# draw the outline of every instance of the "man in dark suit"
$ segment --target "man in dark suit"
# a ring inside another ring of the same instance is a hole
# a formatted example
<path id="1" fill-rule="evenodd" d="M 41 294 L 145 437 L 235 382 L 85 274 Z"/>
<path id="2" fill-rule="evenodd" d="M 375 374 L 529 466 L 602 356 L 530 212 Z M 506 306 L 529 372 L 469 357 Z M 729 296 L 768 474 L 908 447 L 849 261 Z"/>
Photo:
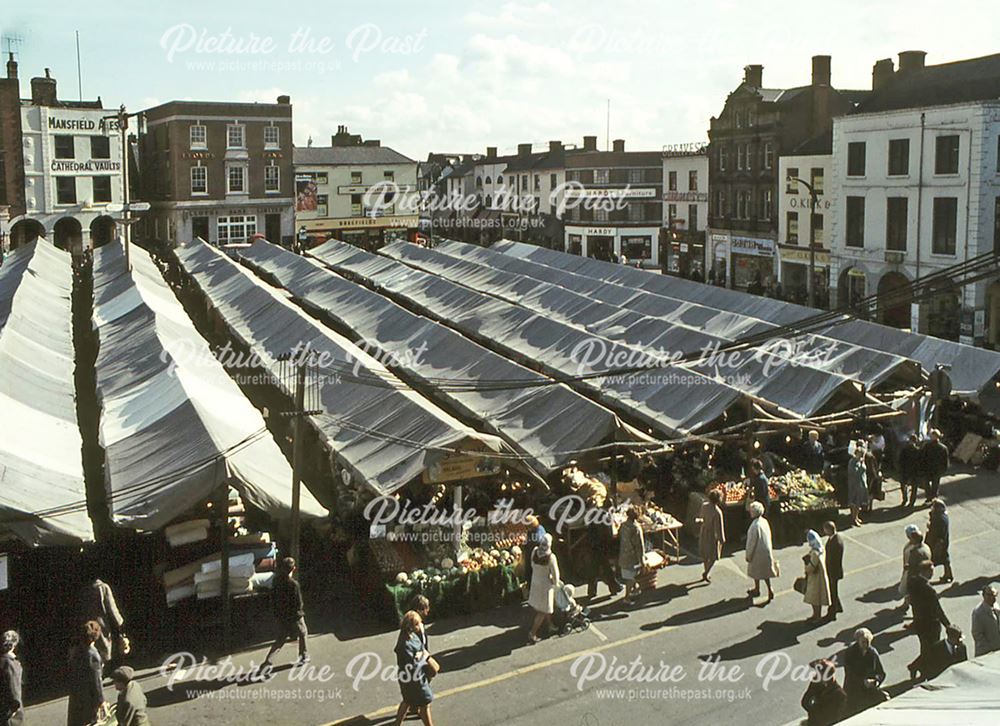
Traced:
<path id="1" fill-rule="evenodd" d="M 915 577 L 912 573 L 908 583 L 908 591 L 913 614 L 911 629 L 918 636 L 920 643 L 920 656 L 908 666 L 912 677 L 918 669 L 918 664 L 927 658 L 931 649 L 941 638 L 942 625 L 947 626 L 951 625 L 950 621 L 941 606 L 938 594 L 929 582 L 933 575 L 933 563 L 927 559 L 919 564 Z"/>
<path id="2" fill-rule="evenodd" d="M 835 620 L 837 613 L 843 612 L 839 596 L 839 581 L 844 578 L 843 561 L 844 546 L 843 540 L 837 531 L 836 524 L 832 521 L 828 521 L 823 524 L 824 534 L 828 537 L 825 549 L 825 562 L 830 588 L 830 604 L 826 619 Z"/>
<path id="3" fill-rule="evenodd" d="M 20 638 L 16 631 L 10 630 L 4 633 L 0 642 L 0 723 L 4 726 L 20 726 L 23 722 L 24 715 L 22 697 L 22 666 L 15 653 Z"/>
<path id="4" fill-rule="evenodd" d="M 279 628 L 279 633 L 260 667 L 261 674 L 266 674 L 272 668 L 274 656 L 289 639 L 297 639 L 299 656 L 296 665 L 301 666 L 310 661 L 307 645 L 308 632 L 304 618 L 304 609 L 300 585 L 294 577 L 297 567 L 294 558 L 286 557 L 281 562 L 280 570 L 275 573 L 272 593 L 274 614 Z"/>
<path id="5" fill-rule="evenodd" d="M 921 452 L 921 469 L 922 477 L 927 483 L 926 501 L 929 502 L 937 497 L 941 479 L 947 471 L 949 464 L 949 452 L 947 447 L 940 439 L 940 430 L 932 429 L 930 433 L 931 437 L 924 445 Z"/>
<path id="6" fill-rule="evenodd" d="M 966 646 L 963 641 L 963 632 L 957 625 L 949 625 L 946 630 L 946 637 L 931 646 L 926 653 L 921 655 L 911 667 L 911 679 L 917 671 L 921 680 L 932 680 L 941 674 L 950 666 L 967 660 L 968 658 Z"/>
<path id="7" fill-rule="evenodd" d="M 899 452 L 899 475 L 902 501 L 901 505 L 915 506 L 921 466 L 921 451 L 917 435 L 911 433 L 909 439 Z"/>

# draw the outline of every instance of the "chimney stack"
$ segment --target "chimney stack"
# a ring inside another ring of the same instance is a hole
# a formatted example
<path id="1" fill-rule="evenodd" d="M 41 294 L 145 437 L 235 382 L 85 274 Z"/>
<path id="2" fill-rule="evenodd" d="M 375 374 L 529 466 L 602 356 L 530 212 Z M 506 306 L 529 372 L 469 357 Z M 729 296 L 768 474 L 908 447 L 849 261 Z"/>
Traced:
<path id="1" fill-rule="evenodd" d="M 621 153 L 625 151 L 625 139 L 616 139 L 612 141 L 613 147 L 613 151 Z"/>
<path id="2" fill-rule="evenodd" d="M 532 143 L 520 143 L 517 148 L 517 152 L 518 156 L 526 156 L 531 154 L 532 150 Z"/>
<path id="3" fill-rule="evenodd" d="M 486 148 L 486 155 L 488 159 L 495 159 L 497 156 L 497 147 L 491 146 Z"/>
<path id="4" fill-rule="evenodd" d="M 762 88 L 762 78 L 763 66 L 761 65 L 755 64 L 745 66 L 744 70 L 745 72 L 744 83 L 754 88 Z"/>
<path id="5" fill-rule="evenodd" d="M 922 51 L 904 51 L 899 53 L 899 73 L 908 73 L 912 71 L 922 70 L 925 65 L 926 52 Z"/>
<path id="6" fill-rule="evenodd" d="M 9 58 L 6 66 L 8 79 L 17 79 L 17 63 L 14 57 L 13 52 L 9 52 Z"/>
<path id="7" fill-rule="evenodd" d="M 549 141 L 549 152 L 560 152 L 562 149 L 562 141 Z"/>
<path id="8" fill-rule="evenodd" d="M 290 105 L 290 95 L 279 95 L 276 100 L 278 104 L 286 105 Z"/>
<path id="9" fill-rule="evenodd" d="M 50 69 L 45 68 L 45 78 L 39 77 L 31 78 L 32 102 L 33 105 L 47 106 L 55 106 L 57 97 L 56 86 L 56 80 L 50 76 Z"/>
<path id="10" fill-rule="evenodd" d="M 597 151 L 597 136 L 583 136 L 583 149 L 587 151 Z"/>
<path id="11" fill-rule="evenodd" d="M 363 141 L 363 145 L 367 147 L 380 147 L 380 140 L 376 139 L 368 139 Z"/>
<path id="12" fill-rule="evenodd" d="M 872 90 L 878 90 L 884 87 L 891 81 L 895 74 L 894 61 L 890 58 L 877 60 L 873 67 L 872 74 Z"/>
<path id="13" fill-rule="evenodd" d="M 817 55 L 812 57 L 812 86 L 831 86 L 831 56 L 827 55 Z"/>

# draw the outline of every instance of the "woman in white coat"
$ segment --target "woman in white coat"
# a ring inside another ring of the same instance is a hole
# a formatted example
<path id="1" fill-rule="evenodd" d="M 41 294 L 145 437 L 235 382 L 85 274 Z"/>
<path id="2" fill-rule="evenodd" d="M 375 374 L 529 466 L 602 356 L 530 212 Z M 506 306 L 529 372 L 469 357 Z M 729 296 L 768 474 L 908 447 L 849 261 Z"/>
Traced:
<path id="1" fill-rule="evenodd" d="M 760 502 L 755 501 L 750 504 L 750 512 L 752 519 L 747 535 L 746 556 L 748 576 L 754 580 L 754 588 L 748 591 L 748 596 L 752 599 L 760 595 L 760 582 L 763 580 L 767 588 L 768 594 L 767 604 L 773 600 L 774 594 L 770 582 L 771 578 L 779 575 L 778 565 L 774 557 L 771 531 L 768 521 L 763 517 L 764 507 Z"/>
<path id="2" fill-rule="evenodd" d="M 818 533 L 810 529 L 807 533 L 808 553 L 803 557 L 804 563 L 804 575 L 806 579 L 806 584 L 804 594 L 804 601 L 813 607 L 813 614 L 807 621 L 811 623 L 822 621 L 821 609 L 830 605 L 830 587 L 825 562 L 823 542 Z"/>
<path id="3" fill-rule="evenodd" d="M 528 601 L 529 606 L 536 612 L 529 636 L 529 644 L 538 643 L 538 633 L 543 624 L 547 624 L 551 628 L 551 620 L 554 609 L 555 590 L 560 581 L 560 574 L 557 560 L 551 548 L 552 544 L 552 536 L 547 533 L 534 549 L 531 556 L 532 571 Z"/>

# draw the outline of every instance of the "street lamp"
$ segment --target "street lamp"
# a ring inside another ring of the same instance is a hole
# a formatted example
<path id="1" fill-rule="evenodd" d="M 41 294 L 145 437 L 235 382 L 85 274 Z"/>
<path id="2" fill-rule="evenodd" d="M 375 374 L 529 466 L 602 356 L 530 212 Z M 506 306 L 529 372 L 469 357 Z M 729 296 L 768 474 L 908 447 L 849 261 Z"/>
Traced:
<path id="1" fill-rule="evenodd" d="M 818 195 L 813 185 L 800 178 L 796 177 L 788 176 L 786 181 L 795 182 L 803 186 L 808 190 L 810 197 L 810 216 L 808 221 L 809 235 L 809 267 L 808 284 L 807 288 L 808 292 L 808 305 L 812 308 L 816 308 L 815 299 L 815 247 L 814 240 L 813 221 L 818 201 Z"/>
<path id="2" fill-rule="evenodd" d="M 128 123 L 130 116 L 136 116 L 139 122 L 140 133 L 144 116 L 142 112 L 129 114 L 123 103 L 116 114 L 103 117 L 101 121 L 117 120 L 121 143 L 122 180 L 123 186 L 123 220 L 122 218 L 124 256 L 126 271 L 131 270 L 130 259 L 130 232 L 131 224 L 139 219 L 130 217 L 130 211 L 146 211 L 149 207 L 149 203 L 135 203 L 130 208 L 129 197 L 130 193 L 129 184 L 129 160 L 127 136 Z"/>

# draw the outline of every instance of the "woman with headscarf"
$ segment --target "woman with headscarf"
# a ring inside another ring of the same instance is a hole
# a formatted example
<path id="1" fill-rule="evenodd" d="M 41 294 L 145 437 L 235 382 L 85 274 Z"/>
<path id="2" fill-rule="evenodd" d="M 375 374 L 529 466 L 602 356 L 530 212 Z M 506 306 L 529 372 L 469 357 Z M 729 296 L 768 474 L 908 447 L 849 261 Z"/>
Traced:
<path id="1" fill-rule="evenodd" d="M 721 556 L 723 544 L 725 543 L 725 531 L 724 516 L 721 506 L 722 501 L 720 491 L 716 489 L 709 492 L 708 499 L 702 504 L 698 519 L 700 523 L 699 540 L 699 549 L 703 564 L 703 570 L 702 581 L 711 582 L 710 573 L 715 563 Z"/>
<path id="2" fill-rule="evenodd" d="M 819 622 L 822 618 L 822 608 L 830 605 L 830 588 L 825 563 L 823 542 L 818 533 L 810 529 L 807 533 L 807 542 L 809 550 L 803 558 L 806 583 L 804 594 L 804 601 L 813 607 L 813 614 L 807 622 Z"/>
<path id="3" fill-rule="evenodd" d="M 555 588 L 560 584 L 560 574 L 557 560 L 552 550 L 552 536 L 546 533 L 531 554 L 532 570 L 528 603 L 535 612 L 534 620 L 529 635 L 529 644 L 538 643 L 538 633 L 543 624 L 547 624 L 547 630 L 552 628 L 551 620 L 554 609 Z"/>
<path id="4" fill-rule="evenodd" d="M 916 575 L 920 563 L 931 558 L 930 548 L 924 542 L 924 537 L 918 526 L 914 524 L 908 524 L 904 530 L 907 538 L 907 542 L 903 549 L 902 568 L 902 573 L 898 589 L 904 601 L 901 607 L 905 610 L 909 605 L 909 579 L 911 575 Z"/>
<path id="5" fill-rule="evenodd" d="M 754 580 L 754 588 L 747 593 L 751 600 L 760 595 L 760 581 L 764 581 L 768 591 L 768 604 L 773 600 L 774 595 L 770 580 L 779 574 L 777 562 L 774 558 L 771 531 L 770 526 L 764 516 L 764 506 L 759 502 L 755 501 L 750 504 L 750 513 L 752 520 L 747 533 L 746 556 L 748 576 Z"/>
<path id="6" fill-rule="evenodd" d="M 848 502 L 852 516 L 853 523 L 856 527 L 861 525 L 860 513 L 862 509 L 866 508 L 869 500 L 869 496 L 867 480 L 867 468 L 865 462 L 865 450 L 863 444 L 855 442 L 853 451 L 847 467 L 848 495 Z"/>
<path id="7" fill-rule="evenodd" d="M 943 500 L 936 498 L 932 500 L 932 505 L 925 537 L 925 541 L 931 553 L 934 566 L 943 566 L 944 572 L 938 583 L 949 583 L 954 581 L 950 558 L 949 548 L 950 542 L 950 524 L 946 505 Z"/>

